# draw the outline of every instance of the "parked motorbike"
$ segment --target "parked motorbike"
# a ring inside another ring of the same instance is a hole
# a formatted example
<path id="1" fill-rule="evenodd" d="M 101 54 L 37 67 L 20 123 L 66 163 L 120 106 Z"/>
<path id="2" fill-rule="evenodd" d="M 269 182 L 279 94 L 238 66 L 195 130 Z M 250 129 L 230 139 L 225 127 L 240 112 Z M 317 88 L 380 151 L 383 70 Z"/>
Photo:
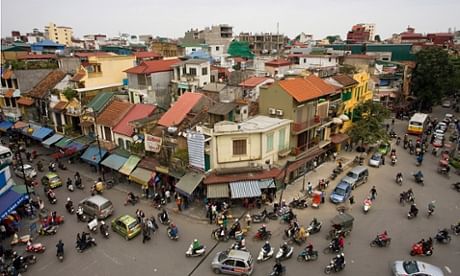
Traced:
<path id="1" fill-rule="evenodd" d="M 262 247 L 257 258 L 257 262 L 263 262 L 269 259 L 274 256 L 274 251 L 273 247 L 271 247 L 269 252 L 265 252 L 263 248 L 264 247 Z"/>
<path id="2" fill-rule="evenodd" d="M 17 233 L 16 232 L 13 236 L 13 238 L 10 244 L 11 245 L 13 246 L 21 243 L 22 244 L 26 244 L 33 239 L 31 237 L 30 235 L 24 235 L 20 237 L 19 237 Z"/>
<path id="3" fill-rule="evenodd" d="M 28 252 L 37 253 L 43 253 L 46 249 L 46 248 L 43 244 L 39 243 L 31 244 L 33 243 L 29 242 L 26 247 L 26 251 Z"/>
<path id="4" fill-rule="evenodd" d="M 300 261 L 314 261 L 318 259 L 318 252 L 314 250 L 313 250 L 311 254 L 306 251 L 307 250 L 302 250 L 297 257 L 297 260 Z"/>
<path id="5" fill-rule="evenodd" d="M 442 229 L 441 231 L 440 229 L 434 238 L 437 242 L 444 244 L 446 244 L 450 243 L 451 239 L 451 237 L 448 233 L 447 229 Z"/>
<path id="6" fill-rule="evenodd" d="M 424 252 L 423 245 L 419 243 L 417 243 L 413 245 L 410 254 L 412 256 L 431 256 L 433 252 L 433 248 L 431 248 Z"/>
<path id="7" fill-rule="evenodd" d="M 195 250 L 195 252 L 193 252 L 193 243 L 189 246 L 188 250 L 185 253 L 186 257 L 198 257 L 204 255 L 206 251 L 206 247 L 205 246 L 201 246 L 201 248 Z"/>
<path id="8" fill-rule="evenodd" d="M 258 214 L 256 214 L 252 215 L 252 222 L 257 223 L 267 222 L 265 221 L 268 219 L 268 215 L 266 210 L 265 209 L 262 213 Z"/>
<path id="9" fill-rule="evenodd" d="M 326 266 L 324 270 L 325 274 L 330 274 L 332 272 L 339 272 L 343 270 L 345 268 L 346 262 L 345 262 L 339 267 L 336 266 L 334 261 L 332 259 L 330 263 L 330 264 Z"/>
<path id="10" fill-rule="evenodd" d="M 289 203 L 289 207 L 299 209 L 303 209 L 308 207 L 307 203 L 305 199 L 292 199 L 294 200 Z"/>
<path id="11" fill-rule="evenodd" d="M 49 225 L 45 227 L 41 227 L 39 231 L 39 234 L 42 235 L 55 235 L 57 232 L 57 226 L 51 225 Z"/>

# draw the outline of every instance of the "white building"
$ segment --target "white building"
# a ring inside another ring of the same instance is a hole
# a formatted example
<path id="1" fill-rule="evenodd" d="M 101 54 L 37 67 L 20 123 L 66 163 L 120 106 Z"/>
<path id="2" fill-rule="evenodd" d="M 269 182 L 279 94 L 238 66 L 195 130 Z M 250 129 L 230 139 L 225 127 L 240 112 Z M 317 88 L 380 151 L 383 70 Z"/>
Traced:
<path id="1" fill-rule="evenodd" d="M 172 83 L 177 85 L 177 91 L 179 96 L 188 91 L 195 92 L 199 88 L 201 88 L 210 82 L 210 63 L 208 60 L 198 59 L 190 59 L 183 62 L 171 66 L 174 68 L 173 73 L 174 71 Z"/>
<path id="2" fill-rule="evenodd" d="M 334 67 L 338 66 L 339 62 L 339 60 L 338 56 L 332 55 L 301 55 L 295 54 L 290 56 L 290 60 L 291 60 L 293 64 L 292 66 L 293 68 L 304 69 L 317 69 L 330 67 Z"/>

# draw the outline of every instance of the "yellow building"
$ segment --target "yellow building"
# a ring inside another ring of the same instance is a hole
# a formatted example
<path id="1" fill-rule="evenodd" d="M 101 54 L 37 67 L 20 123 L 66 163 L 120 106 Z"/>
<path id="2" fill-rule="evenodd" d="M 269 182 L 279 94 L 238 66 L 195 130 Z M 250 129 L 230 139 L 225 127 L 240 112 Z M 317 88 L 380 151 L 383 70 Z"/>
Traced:
<path id="1" fill-rule="evenodd" d="M 127 77 L 124 71 L 134 66 L 136 60 L 135 56 L 122 56 L 108 54 L 104 55 L 97 55 L 87 56 L 78 70 L 71 80 L 77 83 L 77 91 L 81 92 L 113 87 L 118 87 L 123 85 L 123 82 Z"/>
<path id="2" fill-rule="evenodd" d="M 48 39 L 60 44 L 63 44 L 67 46 L 71 46 L 72 45 L 72 41 L 73 31 L 71 27 L 59 26 L 55 26 L 57 25 L 53 23 L 49 23 L 49 25 L 45 27 L 45 37 Z"/>
<path id="3" fill-rule="evenodd" d="M 361 73 L 354 74 L 353 79 L 358 83 L 348 87 L 348 97 L 347 92 L 343 91 L 342 99 L 344 104 L 343 109 L 343 114 L 347 115 L 349 119 L 343 123 L 340 133 L 345 133 L 348 131 L 352 124 L 354 117 L 353 111 L 357 105 L 364 102 L 368 100 L 372 100 L 372 90 L 369 89 L 370 74 L 366 72 L 359 72 Z"/>

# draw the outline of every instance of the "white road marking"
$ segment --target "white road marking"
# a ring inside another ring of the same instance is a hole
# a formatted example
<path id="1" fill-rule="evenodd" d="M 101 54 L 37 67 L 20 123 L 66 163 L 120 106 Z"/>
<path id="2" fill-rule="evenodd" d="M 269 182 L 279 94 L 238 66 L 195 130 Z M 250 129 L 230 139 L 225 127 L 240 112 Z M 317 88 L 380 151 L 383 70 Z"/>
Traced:
<path id="1" fill-rule="evenodd" d="M 103 255 L 109 259 L 114 263 L 118 265 L 123 265 L 117 260 L 118 259 L 114 257 L 109 255 L 105 252 L 103 252 Z"/>
<path id="2" fill-rule="evenodd" d="M 447 266 L 445 266 L 445 270 L 450 274 L 452 273 L 451 269 Z"/>

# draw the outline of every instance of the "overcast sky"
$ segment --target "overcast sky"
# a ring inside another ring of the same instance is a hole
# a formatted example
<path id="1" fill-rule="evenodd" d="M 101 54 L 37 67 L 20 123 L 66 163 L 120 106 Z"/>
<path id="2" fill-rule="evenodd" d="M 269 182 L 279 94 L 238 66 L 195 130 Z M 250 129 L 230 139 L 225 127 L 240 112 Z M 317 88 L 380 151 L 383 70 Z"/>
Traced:
<path id="1" fill-rule="evenodd" d="M 446 32 L 449 27 L 460 29 L 460 0 L 298 0 L 280 0 L 276 1 L 266 0 L 197 0 L 193 1 L 173 0 L 70 0 L 1 0 L 1 37 L 10 36 L 11 30 L 18 30 L 22 33 L 30 32 L 34 27 L 42 30 L 50 21 L 59 25 L 72 27 L 77 38 L 87 34 L 103 33 L 113 37 L 121 32 L 133 34 L 148 34 L 175 38 L 183 36 L 184 32 L 191 28 L 201 28 L 226 22 L 234 27 L 234 34 L 241 32 L 277 32 L 277 22 L 279 22 L 279 32 L 287 35 L 292 38 L 301 32 L 313 34 L 315 39 L 323 38 L 327 35 L 338 34 L 343 38 L 354 23 L 376 23 L 376 33 L 387 39 L 393 33 L 400 33 L 409 25 L 415 27 L 417 32 Z"/>

